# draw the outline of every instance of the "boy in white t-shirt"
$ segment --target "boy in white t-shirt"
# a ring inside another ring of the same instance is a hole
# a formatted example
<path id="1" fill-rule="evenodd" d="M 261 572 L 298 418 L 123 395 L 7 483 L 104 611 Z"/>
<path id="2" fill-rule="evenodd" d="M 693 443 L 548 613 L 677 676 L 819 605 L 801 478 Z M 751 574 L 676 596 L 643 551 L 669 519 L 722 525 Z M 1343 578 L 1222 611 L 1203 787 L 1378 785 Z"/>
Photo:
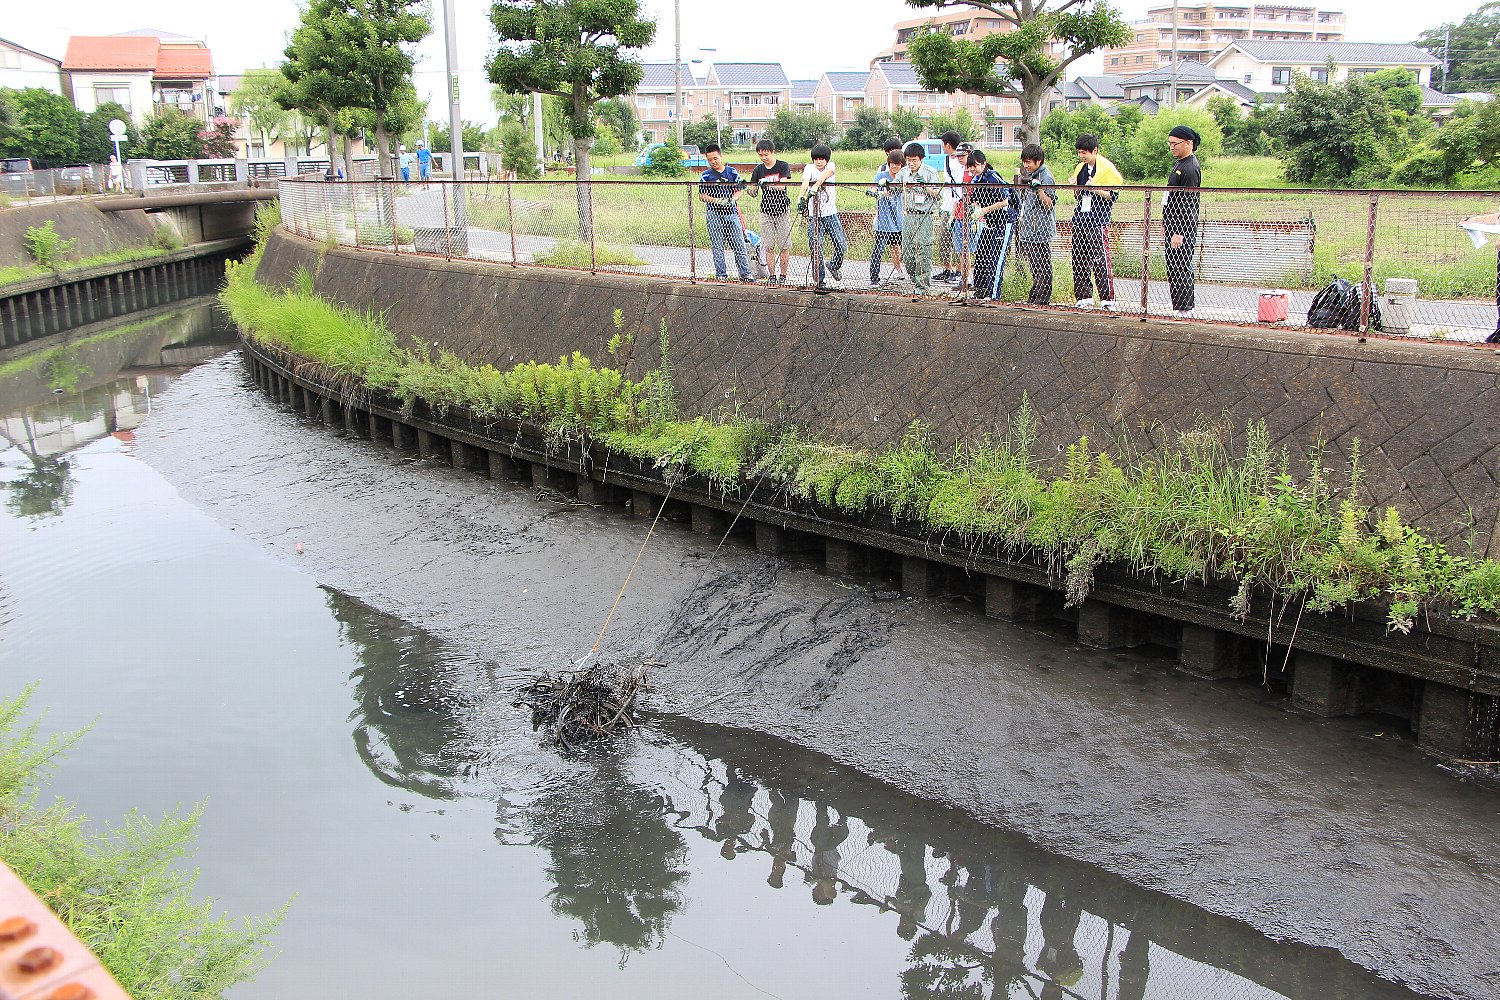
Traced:
<path id="1" fill-rule="evenodd" d="M 835 167 L 830 146 L 820 143 L 810 150 L 811 163 L 804 168 L 798 206 L 799 212 L 806 211 L 808 215 L 810 251 L 814 260 L 816 284 L 825 288 L 825 263 L 823 251 L 823 241 L 825 236 L 833 243 L 833 251 L 826 261 L 826 272 L 836 286 L 841 283 L 841 268 L 847 247 L 847 242 L 838 213 L 836 197 Z"/>

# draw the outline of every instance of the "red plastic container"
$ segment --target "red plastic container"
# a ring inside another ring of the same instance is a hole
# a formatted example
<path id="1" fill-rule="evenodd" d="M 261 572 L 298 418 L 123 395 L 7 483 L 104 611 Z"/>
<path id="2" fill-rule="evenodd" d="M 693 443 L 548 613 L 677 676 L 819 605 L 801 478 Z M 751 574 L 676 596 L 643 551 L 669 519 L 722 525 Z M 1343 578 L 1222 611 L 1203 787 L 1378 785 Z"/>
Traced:
<path id="1" fill-rule="evenodd" d="M 1288 318 L 1289 310 L 1289 298 L 1287 292 L 1278 290 L 1263 290 L 1259 296 L 1257 318 L 1258 322 L 1267 323 L 1284 322 Z"/>

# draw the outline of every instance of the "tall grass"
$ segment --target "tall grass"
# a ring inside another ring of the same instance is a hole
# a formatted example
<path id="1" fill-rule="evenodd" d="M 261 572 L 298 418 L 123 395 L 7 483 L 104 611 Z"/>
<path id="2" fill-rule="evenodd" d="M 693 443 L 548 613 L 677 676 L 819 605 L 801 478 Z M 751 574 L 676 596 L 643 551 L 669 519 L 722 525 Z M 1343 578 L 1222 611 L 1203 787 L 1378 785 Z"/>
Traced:
<path id="1" fill-rule="evenodd" d="M 130 996 L 163 1000 L 216 1000 L 236 984 L 250 980 L 270 959 L 269 936 L 283 917 L 284 909 L 263 918 L 234 919 L 214 913 L 214 900 L 201 897 L 194 872 L 177 867 L 190 851 L 201 809 L 155 820 L 133 813 L 121 824 L 95 832 L 82 816 L 62 801 L 43 803 L 43 779 L 53 760 L 82 736 L 78 733 L 39 738 L 37 722 L 23 722 L 34 688 L 28 687 L 20 695 L 0 700 L 0 856 L 98 958 Z"/>
<path id="2" fill-rule="evenodd" d="M 510 415 L 542 424 L 552 440 L 593 437 L 612 449 L 675 471 L 695 471 L 725 491 L 740 494 L 761 481 L 789 496 L 856 517 L 882 516 L 1014 558 L 1034 559 L 1066 580 L 1070 604 L 1084 600 L 1097 566 L 1108 562 L 1158 580 L 1224 582 L 1234 590 L 1230 611 L 1246 617 L 1256 597 L 1302 601 L 1310 610 L 1326 612 L 1370 600 L 1386 607 L 1390 628 L 1409 631 L 1420 613 L 1433 611 L 1463 617 L 1500 612 L 1500 563 L 1450 551 L 1403 520 L 1394 508 L 1374 512 L 1362 498 L 1357 449 L 1348 480 L 1334 484 L 1318 451 L 1302 457 L 1271 449 L 1264 424 L 1251 423 L 1236 442 L 1227 429 L 1205 423 L 1144 451 L 1113 455 L 1083 437 L 1068 447 L 1060 471 L 1051 471 L 1036 458 L 1037 420 L 1025 396 L 1003 435 L 940 452 L 926 426 L 915 424 L 893 445 L 875 453 L 829 444 L 796 427 L 772 427 L 734 412 L 682 421 L 676 412 L 666 330 L 662 329 L 660 367 L 637 382 L 576 352 L 552 365 L 529 362 L 506 371 L 469 364 L 445 352 L 431 358 L 401 348 L 381 317 L 326 303 L 311 293 L 310 280 L 279 294 L 255 283 L 253 260 L 231 268 L 222 300 L 244 331 L 345 377 L 442 409 L 467 410 L 481 416 Z M 617 335 L 609 345 L 613 354 L 627 338 Z"/>

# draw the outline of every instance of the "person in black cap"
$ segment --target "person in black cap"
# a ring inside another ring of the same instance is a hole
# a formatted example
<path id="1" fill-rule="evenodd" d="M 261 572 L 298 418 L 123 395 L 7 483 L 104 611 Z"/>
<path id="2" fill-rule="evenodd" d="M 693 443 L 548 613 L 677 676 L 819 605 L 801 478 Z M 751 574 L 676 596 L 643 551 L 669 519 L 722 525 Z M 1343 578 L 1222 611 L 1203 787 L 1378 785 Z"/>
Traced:
<path id="1" fill-rule="evenodd" d="M 1190 316 L 1195 306 L 1195 294 L 1193 260 L 1199 216 L 1199 194 L 1197 189 L 1201 186 L 1201 168 L 1195 153 L 1200 141 L 1199 133 L 1185 125 L 1177 125 L 1170 132 L 1167 140 L 1175 162 L 1167 178 L 1167 190 L 1164 194 L 1163 220 L 1165 236 L 1165 256 L 1173 308 L 1178 316 Z"/>

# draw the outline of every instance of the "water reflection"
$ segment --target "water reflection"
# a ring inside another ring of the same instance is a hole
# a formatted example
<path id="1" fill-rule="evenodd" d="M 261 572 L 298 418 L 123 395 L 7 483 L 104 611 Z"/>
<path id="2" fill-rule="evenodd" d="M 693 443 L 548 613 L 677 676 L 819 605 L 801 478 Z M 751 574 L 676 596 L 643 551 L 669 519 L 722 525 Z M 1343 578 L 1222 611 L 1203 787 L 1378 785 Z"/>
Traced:
<path id="1" fill-rule="evenodd" d="M 459 762 L 494 761 L 493 739 L 502 741 L 505 755 L 529 757 L 496 793 L 499 842 L 542 848 L 552 912 L 575 926 L 575 941 L 618 948 L 622 966 L 632 953 L 662 948 L 691 899 L 691 878 L 704 864 L 764 865 L 764 887 L 733 901 L 748 921 L 773 912 L 771 893 L 794 892 L 806 900 L 804 919 L 845 921 L 852 934 L 866 913 L 889 921 L 888 949 L 905 965 L 890 992 L 909 998 L 1080 998 L 1139 1000 L 1150 997 L 1285 998 L 1392 998 L 1413 996 L 1325 950 L 1275 943 L 1239 922 L 1213 916 L 975 822 L 963 814 L 903 795 L 848 768 L 772 739 L 678 720 L 656 720 L 631 743 L 575 761 L 562 761 L 529 740 L 521 714 L 467 717 L 500 719 L 510 733 L 497 736 L 465 724 L 441 644 L 340 594 L 329 600 L 366 663 L 356 675 L 355 739 L 367 763 L 383 780 L 435 798 L 453 794 Z M 475 686 L 491 688 L 473 701 L 504 699 L 503 685 L 476 674 Z M 733 955 L 744 964 L 773 961 L 774 955 Z M 383 753 L 366 752 L 376 733 Z M 694 837 L 712 850 L 693 851 Z"/>
<path id="2" fill-rule="evenodd" d="M 0 352 L 0 438 L 3 442 L 0 475 L 8 511 L 30 520 L 57 516 L 70 504 L 74 483 L 71 453 L 94 441 L 113 435 L 128 446 L 135 430 L 153 410 L 154 400 L 186 367 L 230 349 L 234 343 L 233 330 L 208 298 L 140 319 L 65 333 L 18 351 Z"/>

